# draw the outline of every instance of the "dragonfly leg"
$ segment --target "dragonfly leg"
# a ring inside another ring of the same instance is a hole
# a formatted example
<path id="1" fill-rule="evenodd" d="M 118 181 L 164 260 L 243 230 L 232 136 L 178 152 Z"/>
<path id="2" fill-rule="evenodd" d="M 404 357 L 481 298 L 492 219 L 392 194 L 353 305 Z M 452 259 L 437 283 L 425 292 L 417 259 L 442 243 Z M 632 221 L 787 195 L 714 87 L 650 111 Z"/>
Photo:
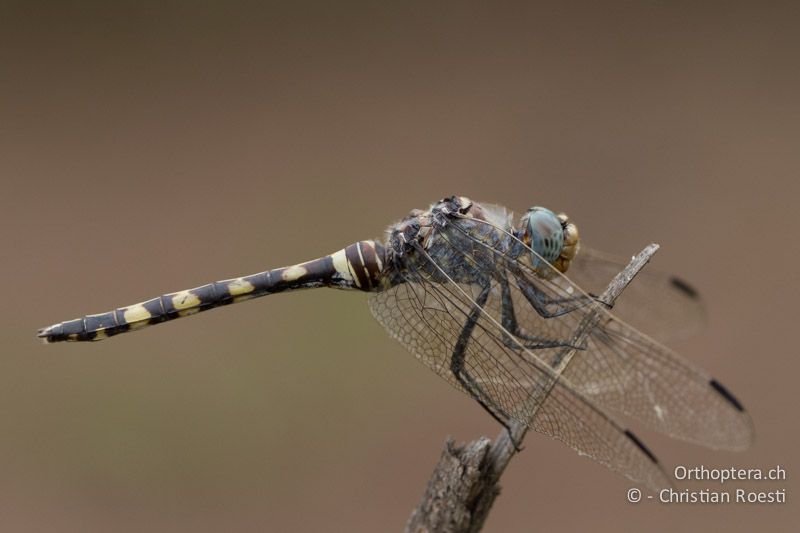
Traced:
<path id="1" fill-rule="evenodd" d="M 501 315 L 502 325 L 505 331 L 503 331 L 503 343 L 508 347 L 512 349 L 518 350 L 520 345 L 528 349 L 542 349 L 560 347 L 581 348 L 572 345 L 568 341 L 527 334 L 522 332 L 517 321 L 512 297 L 507 278 L 503 277 L 499 281 L 501 288 Z M 515 337 L 523 341 L 521 343 L 509 337 L 506 331 L 510 333 Z"/>
<path id="2" fill-rule="evenodd" d="M 451 358 L 450 367 L 453 374 L 470 396 L 474 399 L 496 420 L 506 429 L 517 451 L 522 450 L 514 440 L 509 417 L 487 400 L 488 395 L 468 371 L 465 366 L 467 352 L 466 348 L 474 330 L 477 325 L 479 317 L 491 291 L 491 284 L 488 282 L 475 301 L 475 305 L 470 313 L 457 341 Z"/>
<path id="3" fill-rule="evenodd" d="M 518 287 L 527 300 L 542 318 L 553 318 L 567 314 L 596 301 L 596 298 L 580 294 L 575 296 L 554 298 L 548 295 L 539 289 L 529 280 L 521 276 L 515 276 Z M 555 310 L 550 309 L 555 306 Z"/>

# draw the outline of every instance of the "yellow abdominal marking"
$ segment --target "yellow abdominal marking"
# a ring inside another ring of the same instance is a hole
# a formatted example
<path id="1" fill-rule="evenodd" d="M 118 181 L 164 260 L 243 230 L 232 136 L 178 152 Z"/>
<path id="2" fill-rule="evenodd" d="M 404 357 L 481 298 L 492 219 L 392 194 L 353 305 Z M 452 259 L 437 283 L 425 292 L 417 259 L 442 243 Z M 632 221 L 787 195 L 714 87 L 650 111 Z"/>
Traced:
<path id="1" fill-rule="evenodd" d="M 182 317 L 188 316 L 200 312 L 201 309 L 198 307 L 190 307 L 192 308 L 187 308 L 180 311 L 178 313 L 179 316 Z"/>
<path id="2" fill-rule="evenodd" d="M 375 258 L 378 269 L 379 272 L 383 270 L 383 265 L 381 260 L 379 254 L 375 253 Z M 368 241 L 372 248 L 374 252 L 375 250 L 375 245 L 374 241 Z"/>
<path id="3" fill-rule="evenodd" d="M 238 296 L 252 292 L 255 288 L 252 283 L 241 278 L 238 278 L 233 280 L 228 283 L 227 288 L 231 296 Z"/>
<path id="4" fill-rule="evenodd" d="M 172 297 L 172 305 L 177 310 L 183 310 L 193 308 L 199 306 L 201 302 L 197 296 L 189 291 L 185 290 L 174 294 Z"/>
<path id="5" fill-rule="evenodd" d="M 304 266 L 300 265 L 297 265 L 286 268 L 282 275 L 282 279 L 287 282 L 293 281 L 307 274 L 307 270 Z"/>
<path id="6" fill-rule="evenodd" d="M 331 255 L 334 267 L 336 271 L 343 279 L 347 281 L 351 281 L 354 279 L 351 271 L 346 257 L 345 250 L 343 249 Z"/>
<path id="7" fill-rule="evenodd" d="M 147 325 L 147 320 L 151 318 L 151 314 L 142 304 L 135 304 L 125 309 L 123 316 L 126 323 L 129 324 L 131 329 L 137 329 Z"/>

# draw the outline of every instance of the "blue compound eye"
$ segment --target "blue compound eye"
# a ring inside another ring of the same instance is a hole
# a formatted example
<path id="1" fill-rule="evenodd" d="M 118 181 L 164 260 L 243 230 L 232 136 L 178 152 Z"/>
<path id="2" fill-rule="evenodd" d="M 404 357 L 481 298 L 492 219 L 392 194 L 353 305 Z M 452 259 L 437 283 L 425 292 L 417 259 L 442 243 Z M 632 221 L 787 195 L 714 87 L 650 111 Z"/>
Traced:
<path id="1" fill-rule="evenodd" d="M 539 256 L 551 264 L 558 258 L 561 253 L 564 242 L 564 232 L 560 221 L 554 213 L 546 208 L 538 207 L 534 207 L 529 210 L 528 226 L 527 230 L 531 238 L 531 247 Z M 540 258 L 534 255 L 533 260 L 534 267 L 542 267 Z"/>

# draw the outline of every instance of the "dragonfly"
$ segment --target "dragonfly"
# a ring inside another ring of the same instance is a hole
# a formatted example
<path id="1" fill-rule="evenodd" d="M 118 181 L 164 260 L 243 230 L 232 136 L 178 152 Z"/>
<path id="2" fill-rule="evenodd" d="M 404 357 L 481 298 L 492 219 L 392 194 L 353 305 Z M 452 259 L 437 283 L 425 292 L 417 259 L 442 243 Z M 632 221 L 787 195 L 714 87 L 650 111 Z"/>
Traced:
<path id="1" fill-rule="evenodd" d="M 582 248 L 577 227 L 567 215 L 532 206 L 518 221 L 503 207 L 451 195 L 425 209 L 416 209 L 388 228 L 384 243 L 365 239 L 319 259 L 167 294 L 101 314 L 89 315 L 43 328 L 38 334 L 45 342 L 96 341 L 214 308 L 284 291 L 322 287 L 367 291 L 370 311 L 387 332 L 430 369 L 473 399 L 505 428 L 520 424 L 561 441 L 574 450 L 655 491 L 673 486 L 660 461 L 623 422 L 633 421 L 674 438 L 721 450 L 742 451 L 751 445 L 754 435 L 753 422 L 740 401 L 720 382 L 655 339 L 637 330 L 584 288 L 602 286 L 625 264 L 610 256 Z M 696 291 L 683 280 L 662 274 L 644 272 L 623 295 L 620 309 L 640 324 L 652 326 L 660 339 L 688 332 L 702 319 L 702 306 Z M 586 334 L 575 335 L 588 316 L 597 322 Z"/>

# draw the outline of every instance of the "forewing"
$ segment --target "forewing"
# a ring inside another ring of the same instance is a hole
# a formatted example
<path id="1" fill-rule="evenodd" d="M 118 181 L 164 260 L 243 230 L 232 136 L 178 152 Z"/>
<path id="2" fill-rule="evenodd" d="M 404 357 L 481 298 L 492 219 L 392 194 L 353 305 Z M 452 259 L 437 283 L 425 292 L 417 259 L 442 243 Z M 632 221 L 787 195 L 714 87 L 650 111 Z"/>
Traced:
<path id="1" fill-rule="evenodd" d="M 669 480 L 651 453 L 629 432 L 624 429 L 573 387 L 568 380 L 557 375 L 533 353 L 512 340 L 510 347 L 506 341 L 511 335 L 501 327 L 498 316 L 501 292 L 499 286 L 493 285 L 489 301 L 480 313 L 476 326 L 466 347 L 465 368 L 483 390 L 479 398 L 507 417 L 523 422 L 539 432 L 559 439 L 583 455 L 587 455 L 612 469 L 656 491 L 671 485 Z M 465 392 L 451 371 L 452 352 L 482 287 L 452 282 L 436 282 L 420 271 L 406 272 L 404 282 L 370 296 L 370 307 L 377 320 L 402 344 L 420 360 L 454 386 Z"/>
<path id="2" fill-rule="evenodd" d="M 701 297 L 693 287 L 680 278 L 648 267 L 637 275 L 635 281 L 629 286 L 615 303 L 613 312 L 615 316 L 633 325 L 662 342 L 686 338 L 698 332 L 706 322 L 705 306 Z M 570 265 L 568 273 L 569 279 L 584 290 L 598 295 L 606 287 L 613 277 L 625 267 L 628 261 L 587 247 L 582 247 Z M 564 280 L 560 276 L 553 281 L 559 283 Z"/>
<path id="3" fill-rule="evenodd" d="M 518 323 L 523 331 L 575 331 L 590 313 L 598 312 L 600 321 L 563 370 L 563 374 L 578 391 L 605 408 L 638 420 L 656 430 L 676 438 L 718 449 L 740 450 L 748 447 L 753 439 L 753 426 L 750 418 L 736 398 L 716 380 L 666 347 L 609 313 L 603 305 L 593 300 L 559 316 L 545 318 L 530 304 L 521 287 L 534 287 L 537 294 L 550 301 L 569 301 L 580 297 L 585 292 L 568 278 L 554 271 L 550 281 L 538 276 L 524 259 L 524 255 L 533 252 L 526 246 L 525 254 L 514 257 L 509 253 L 496 254 L 496 268 L 507 272 Z M 534 351 L 538 356 L 556 369 L 567 348 Z M 480 232 L 473 232 L 474 241 L 480 241 Z M 629 287 L 638 283 L 636 278 Z M 455 226 L 462 231 L 470 230 Z"/>
<path id="4" fill-rule="evenodd" d="M 691 365 L 669 349 L 615 318 L 607 315 L 604 325 L 595 329 L 590 337 L 586 352 L 578 353 L 564 373 L 583 391 L 602 405 L 632 417 L 659 431 L 678 438 L 717 449 L 742 450 L 750 446 L 754 437 L 752 422 L 742 405 L 723 386 L 704 371 Z"/>

